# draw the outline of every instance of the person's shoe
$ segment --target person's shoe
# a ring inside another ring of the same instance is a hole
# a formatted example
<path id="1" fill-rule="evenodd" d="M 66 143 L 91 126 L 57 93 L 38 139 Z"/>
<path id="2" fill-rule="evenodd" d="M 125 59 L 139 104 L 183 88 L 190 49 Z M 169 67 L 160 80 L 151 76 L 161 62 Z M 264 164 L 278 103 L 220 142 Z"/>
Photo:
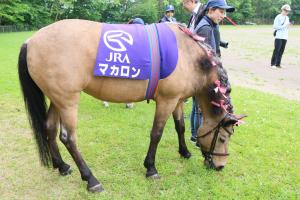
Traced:
<path id="1" fill-rule="evenodd" d="M 286 68 L 284 66 L 278 65 L 280 66 L 275 66 L 278 68 Z"/>
<path id="2" fill-rule="evenodd" d="M 196 137 L 192 136 L 191 135 L 190 141 L 194 143 L 198 142 L 197 141 Z"/>
<path id="3" fill-rule="evenodd" d="M 104 108 L 105 107 L 109 107 L 109 103 L 105 101 L 103 101 Z"/>
<path id="4" fill-rule="evenodd" d="M 134 104 L 132 103 L 126 103 L 126 108 L 132 109 L 134 106 Z"/>
<path id="5" fill-rule="evenodd" d="M 276 69 L 277 67 L 274 65 L 271 66 L 272 69 Z"/>

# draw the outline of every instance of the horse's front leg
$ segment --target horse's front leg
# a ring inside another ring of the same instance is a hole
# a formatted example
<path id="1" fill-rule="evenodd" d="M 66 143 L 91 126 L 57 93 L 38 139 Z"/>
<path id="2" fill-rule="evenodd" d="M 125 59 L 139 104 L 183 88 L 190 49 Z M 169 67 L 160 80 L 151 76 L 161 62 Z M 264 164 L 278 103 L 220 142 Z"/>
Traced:
<path id="1" fill-rule="evenodd" d="M 168 118 L 174 109 L 178 101 L 177 100 L 169 101 L 157 100 L 156 105 L 156 110 L 153 124 L 150 136 L 150 142 L 149 147 L 146 158 L 145 157 L 144 164 L 145 168 L 147 168 L 146 177 L 159 178 L 159 176 L 157 170 L 155 166 L 155 158 L 157 147 L 162 135 L 164 127 Z"/>
<path id="2" fill-rule="evenodd" d="M 81 176 L 82 180 L 86 181 L 88 182 L 87 187 L 88 190 L 92 192 L 99 192 L 103 191 L 102 185 L 100 183 L 94 176 L 82 157 L 77 147 L 76 142 L 76 134 L 75 130 L 77 121 L 77 105 L 76 107 L 66 108 L 60 110 L 61 122 L 60 140 L 61 140 L 71 155 L 80 171 Z"/>
<path id="3" fill-rule="evenodd" d="M 187 159 L 191 157 L 191 154 L 188 150 L 185 141 L 184 133 L 185 131 L 185 127 L 183 109 L 183 101 L 176 106 L 176 108 L 173 113 L 173 117 L 175 125 L 175 128 L 178 135 L 179 149 L 179 151 L 180 155 Z"/>

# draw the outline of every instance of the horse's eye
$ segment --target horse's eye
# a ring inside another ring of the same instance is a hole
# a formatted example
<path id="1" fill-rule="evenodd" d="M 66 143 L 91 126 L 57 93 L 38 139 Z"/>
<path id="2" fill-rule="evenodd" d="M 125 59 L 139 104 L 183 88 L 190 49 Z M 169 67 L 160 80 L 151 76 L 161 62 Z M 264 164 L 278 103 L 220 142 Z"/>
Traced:
<path id="1" fill-rule="evenodd" d="M 220 137 L 219 139 L 221 143 L 225 143 L 225 139 Z"/>

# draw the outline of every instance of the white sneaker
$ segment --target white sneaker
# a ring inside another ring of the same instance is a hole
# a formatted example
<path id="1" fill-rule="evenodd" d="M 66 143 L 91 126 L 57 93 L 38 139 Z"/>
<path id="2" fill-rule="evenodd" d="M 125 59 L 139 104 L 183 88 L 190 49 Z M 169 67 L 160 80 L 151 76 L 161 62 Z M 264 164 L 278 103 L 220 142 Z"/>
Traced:
<path id="1" fill-rule="evenodd" d="M 134 104 L 132 103 L 126 103 L 126 108 L 132 109 L 134 106 Z"/>
<path id="2" fill-rule="evenodd" d="M 276 69 L 277 67 L 274 65 L 271 66 L 272 69 Z"/>
<path id="3" fill-rule="evenodd" d="M 103 101 L 104 108 L 105 107 L 109 107 L 109 103 L 105 101 Z"/>

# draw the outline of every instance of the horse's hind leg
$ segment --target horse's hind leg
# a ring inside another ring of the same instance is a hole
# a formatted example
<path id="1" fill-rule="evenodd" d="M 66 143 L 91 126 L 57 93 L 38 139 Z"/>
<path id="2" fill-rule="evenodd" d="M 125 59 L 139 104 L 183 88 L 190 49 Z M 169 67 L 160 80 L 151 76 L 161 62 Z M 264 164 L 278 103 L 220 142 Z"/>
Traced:
<path id="1" fill-rule="evenodd" d="M 58 126 L 59 124 L 59 114 L 57 108 L 53 105 L 55 104 L 51 103 L 48 112 L 47 117 L 47 121 L 46 125 L 48 140 L 49 147 L 52 159 L 53 166 L 56 170 L 57 167 L 61 175 L 65 175 L 70 174 L 72 170 L 71 170 L 70 166 L 63 161 L 60 154 L 57 144 L 56 139 Z"/>
<path id="2" fill-rule="evenodd" d="M 157 101 L 155 115 L 153 124 L 150 137 L 150 143 L 146 158 L 145 158 L 144 162 L 144 166 L 147 168 L 146 177 L 159 178 L 157 170 L 155 166 L 155 157 L 158 144 L 160 140 L 167 120 L 170 115 L 176 106 L 177 102 L 177 100 L 169 101 L 164 101 L 160 100 L 162 101 Z"/>
<path id="3" fill-rule="evenodd" d="M 80 172 L 82 180 L 83 180 L 88 182 L 87 189 L 92 192 L 99 192 L 103 191 L 103 189 L 101 185 L 97 179 L 94 176 L 82 157 L 77 147 L 76 142 L 76 133 L 75 128 L 76 130 L 77 116 L 77 106 L 78 105 L 65 108 L 60 109 L 61 124 L 60 139 L 64 144 L 73 158 Z"/>
<path id="4" fill-rule="evenodd" d="M 178 135 L 179 149 L 179 151 L 180 155 L 187 159 L 191 157 L 191 153 L 188 150 L 185 141 L 184 133 L 185 131 L 185 127 L 183 109 L 183 103 L 179 103 L 176 108 L 173 112 L 173 117 L 175 125 L 175 128 Z"/>

